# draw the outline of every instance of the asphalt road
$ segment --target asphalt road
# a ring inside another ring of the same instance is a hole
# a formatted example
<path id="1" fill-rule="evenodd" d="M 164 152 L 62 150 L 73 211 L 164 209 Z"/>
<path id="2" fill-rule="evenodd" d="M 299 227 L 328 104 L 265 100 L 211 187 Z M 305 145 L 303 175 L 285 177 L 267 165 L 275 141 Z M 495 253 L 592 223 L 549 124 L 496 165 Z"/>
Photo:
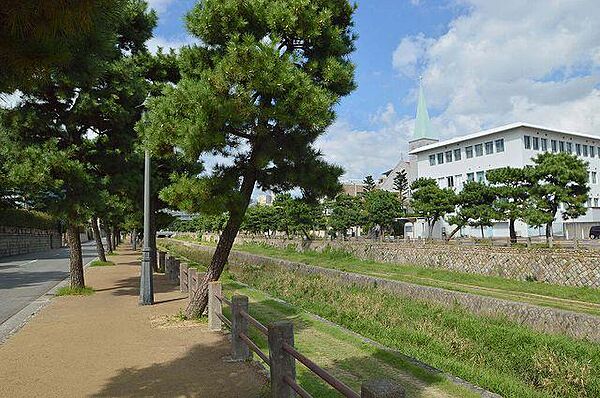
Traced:
<path id="1" fill-rule="evenodd" d="M 48 251 L 4 258 L 0 259 L 0 326 L 12 316 L 50 290 L 61 281 L 69 276 L 69 253 L 67 247 Z M 82 244 L 83 263 L 85 264 L 96 257 L 95 243 L 92 241 Z"/>

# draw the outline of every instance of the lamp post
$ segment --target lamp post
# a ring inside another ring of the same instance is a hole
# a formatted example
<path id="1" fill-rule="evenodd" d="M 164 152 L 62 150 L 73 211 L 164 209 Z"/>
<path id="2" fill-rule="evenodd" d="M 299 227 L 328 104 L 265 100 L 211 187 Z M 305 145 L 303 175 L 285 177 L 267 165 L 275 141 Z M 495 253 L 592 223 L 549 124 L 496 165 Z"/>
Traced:
<path id="1" fill-rule="evenodd" d="M 145 151 L 144 176 L 144 231 L 142 257 L 140 283 L 140 290 L 139 305 L 151 305 L 154 303 L 153 282 L 153 276 L 151 264 L 150 231 L 150 154 L 148 150 Z"/>

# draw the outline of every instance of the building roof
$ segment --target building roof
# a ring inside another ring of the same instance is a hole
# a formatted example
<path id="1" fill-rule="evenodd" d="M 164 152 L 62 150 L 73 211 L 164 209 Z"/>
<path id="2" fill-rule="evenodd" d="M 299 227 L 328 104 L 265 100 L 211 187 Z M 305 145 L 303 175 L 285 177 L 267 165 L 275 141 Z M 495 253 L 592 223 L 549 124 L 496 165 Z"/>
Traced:
<path id="1" fill-rule="evenodd" d="M 600 136 L 563 130 L 549 128 L 524 122 L 515 122 L 490 129 L 481 131 L 463 136 L 419 147 L 409 152 L 409 154 L 415 154 L 449 145 L 456 144 L 465 141 L 480 138 L 489 135 L 522 127 L 538 130 L 542 130 L 561 134 L 565 134 L 588 139 L 600 140 Z"/>
<path id="2" fill-rule="evenodd" d="M 425 98 L 422 84 L 420 82 L 419 88 L 419 92 L 415 125 L 413 136 L 413 140 L 421 139 L 424 138 L 437 139 L 437 135 L 432 129 L 425 100 Z"/>

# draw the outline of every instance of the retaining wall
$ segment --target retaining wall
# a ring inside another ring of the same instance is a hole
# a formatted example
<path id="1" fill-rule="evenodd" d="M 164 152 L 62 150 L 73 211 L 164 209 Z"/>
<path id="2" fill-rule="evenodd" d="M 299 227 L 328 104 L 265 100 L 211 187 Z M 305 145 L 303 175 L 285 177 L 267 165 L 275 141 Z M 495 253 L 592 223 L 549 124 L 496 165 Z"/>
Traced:
<path id="1" fill-rule="evenodd" d="M 306 274 L 315 274 L 333 278 L 343 283 L 374 287 L 408 298 L 422 300 L 450 307 L 458 305 L 475 314 L 495 317 L 504 316 L 514 322 L 525 325 L 542 332 L 566 335 L 571 337 L 600 342 L 600 318 L 596 316 L 518 302 L 424 286 L 335 270 L 236 251 L 232 251 L 229 258 L 230 263 L 236 265 L 243 265 L 248 264 L 277 266 L 295 272 L 300 272 Z M 177 241 L 182 244 L 210 252 L 215 248 L 187 242 Z"/>
<path id="2" fill-rule="evenodd" d="M 44 251 L 61 247 L 61 235 L 56 231 L 47 231 L 28 228 L 8 227 L 4 227 L 0 226 L 0 257 L 5 257 L 22 254 Z"/>
<path id="3" fill-rule="evenodd" d="M 320 251 L 328 247 L 345 251 L 359 258 L 391 263 L 440 268 L 461 272 L 501 277 L 519 280 L 535 280 L 559 285 L 600 288 L 600 250 L 552 248 L 531 248 L 445 244 L 421 241 L 384 243 L 380 242 L 348 241 L 309 241 L 278 239 L 269 239 L 239 236 L 235 243 L 256 242 L 282 248 L 292 245 L 297 250 L 313 250 Z"/>

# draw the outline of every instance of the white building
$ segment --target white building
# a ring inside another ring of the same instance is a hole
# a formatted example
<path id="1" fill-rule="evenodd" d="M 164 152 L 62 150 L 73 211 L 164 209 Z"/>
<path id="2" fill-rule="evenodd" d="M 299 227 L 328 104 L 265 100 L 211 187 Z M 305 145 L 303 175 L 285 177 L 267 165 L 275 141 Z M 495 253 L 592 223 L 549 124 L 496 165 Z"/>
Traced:
<path id="1" fill-rule="evenodd" d="M 410 181 L 423 177 L 435 179 L 442 188 L 450 187 L 459 192 L 466 181 L 485 181 L 488 170 L 504 167 L 522 167 L 532 164 L 532 158 L 542 152 L 566 152 L 575 154 L 588 163 L 590 192 L 587 204 L 588 212 L 575 220 L 564 221 L 558 216 L 553 226 L 555 235 L 571 238 L 575 235 L 579 238 L 587 238 L 590 226 L 600 224 L 600 178 L 598 170 L 600 166 L 600 137 L 592 135 L 548 128 L 521 122 L 506 125 L 447 140 L 440 142 L 432 131 L 426 109 L 425 100 L 421 89 L 417 111 L 417 120 L 415 130 L 415 137 L 409 144 L 410 162 L 400 162 L 401 168 L 407 168 Z M 484 232 L 486 237 L 505 237 L 509 235 L 507 222 L 498 222 Z M 521 222 L 517 222 L 516 227 L 518 236 L 540 236 L 545 234 L 544 228 L 531 228 Z M 454 229 L 442 220 L 433 234 L 439 235 Z M 481 236 L 480 230 L 467 228 L 461 232 L 465 235 Z M 415 224 L 413 231 L 423 230 Z"/>

